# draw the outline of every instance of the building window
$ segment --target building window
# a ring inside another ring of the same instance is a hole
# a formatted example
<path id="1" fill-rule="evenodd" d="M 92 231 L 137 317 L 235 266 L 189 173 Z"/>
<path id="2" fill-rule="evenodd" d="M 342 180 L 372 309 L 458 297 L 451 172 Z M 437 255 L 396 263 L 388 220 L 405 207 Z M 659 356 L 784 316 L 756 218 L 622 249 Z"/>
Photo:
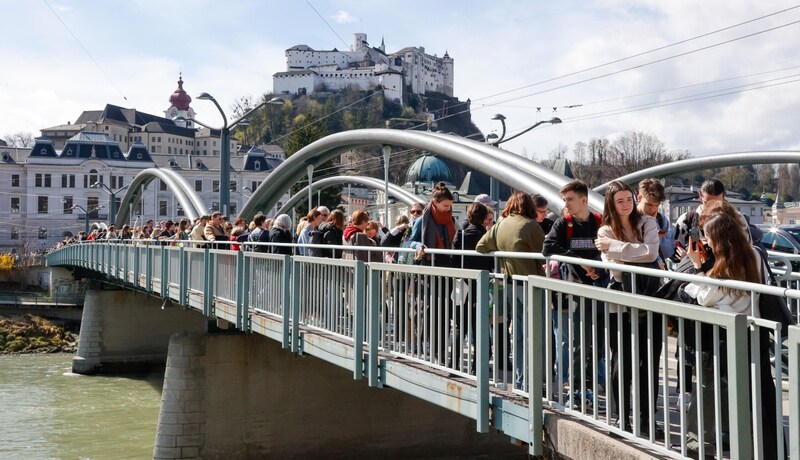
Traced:
<path id="1" fill-rule="evenodd" d="M 234 192 L 237 191 L 237 185 L 236 181 L 230 181 L 230 185 L 229 190 Z"/>
<path id="2" fill-rule="evenodd" d="M 170 146 L 168 146 L 168 154 L 171 154 L 172 152 L 172 147 Z"/>
<path id="3" fill-rule="evenodd" d="M 260 171 L 261 169 L 261 161 L 259 160 L 255 160 L 254 163 L 254 167 L 255 171 Z"/>
<path id="4" fill-rule="evenodd" d="M 237 203 L 231 203 L 229 213 L 232 215 L 236 215 L 237 213 Z"/>
<path id="5" fill-rule="evenodd" d="M 47 227 L 41 226 L 43 227 L 39 227 L 38 232 L 38 238 L 41 239 L 47 239 Z"/>
<path id="6" fill-rule="evenodd" d="M 166 216 L 167 214 L 167 201 L 165 200 L 160 200 L 159 203 L 159 216 Z"/>
<path id="7" fill-rule="evenodd" d="M 63 214 L 72 214 L 73 198 L 72 196 L 66 196 L 62 198 L 63 208 Z"/>
<path id="8" fill-rule="evenodd" d="M 89 172 L 88 181 L 88 186 L 92 186 L 91 185 L 101 181 L 101 178 L 97 170 L 93 169 L 92 168 Z M 86 183 L 85 186 L 86 188 Z"/>
<path id="9" fill-rule="evenodd" d="M 141 199 L 139 199 L 136 204 L 135 209 L 135 214 L 140 216 L 141 215 L 143 214 L 143 200 Z"/>
<path id="10" fill-rule="evenodd" d="M 212 183 L 212 192 L 219 192 L 219 181 L 217 180 L 213 180 Z"/>
<path id="11" fill-rule="evenodd" d="M 10 239 L 13 240 L 18 240 L 19 238 L 19 228 L 14 226 L 12 226 L 10 232 Z"/>
<path id="12" fill-rule="evenodd" d="M 123 187 L 123 176 L 113 176 L 112 174 L 111 179 L 111 189 L 115 189 Z"/>
<path id="13" fill-rule="evenodd" d="M 94 218 L 98 218 L 99 214 L 99 197 L 87 197 L 87 204 L 86 209 L 88 212 L 89 217 Z"/>
<path id="14" fill-rule="evenodd" d="M 75 175 L 72 175 L 62 174 L 61 179 L 62 177 L 62 188 L 75 188 Z"/>
<path id="15" fill-rule="evenodd" d="M 48 197 L 46 196 L 38 196 L 38 213 L 41 214 L 47 214 L 48 212 Z"/>
<path id="16" fill-rule="evenodd" d="M 167 189 L 167 184 L 163 181 L 159 181 L 159 191 L 166 191 Z"/>
<path id="17" fill-rule="evenodd" d="M 20 198 L 18 197 L 11 197 L 10 201 L 11 205 L 11 212 L 12 214 L 16 214 L 20 213 Z"/>
<path id="18" fill-rule="evenodd" d="M 212 202 L 211 211 L 214 212 L 219 211 L 219 202 L 215 201 L 216 202 Z"/>
<path id="19" fill-rule="evenodd" d="M 250 189 L 253 194 L 258 187 L 259 185 L 259 182 L 257 181 L 252 181 L 251 184 Z"/>
<path id="20" fill-rule="evenodd" d="M 195 180 L 195 191 L 200 192 L 202 192 L 202 180 Z"/>
<path id="21" fill-rule="evenodd" d="M 751 207 L 751 211 L 750 215 L 751 217 L 755 217 L 756 215 L 756 209 L 755 207 Z"/>
<path id="22" fill-rule="evenodd" d="M 43 181 L 43 175 L 40 173 L 36 173 L 35 176 L 35 187 L 42 187 Z"/>
<path id="23" fill-rule="evenodd" d="M 12 174 L 11 179 L 11 186 L 14 187 L 19 187 L 20 185 L 20 176 L 17 174 Z"/>

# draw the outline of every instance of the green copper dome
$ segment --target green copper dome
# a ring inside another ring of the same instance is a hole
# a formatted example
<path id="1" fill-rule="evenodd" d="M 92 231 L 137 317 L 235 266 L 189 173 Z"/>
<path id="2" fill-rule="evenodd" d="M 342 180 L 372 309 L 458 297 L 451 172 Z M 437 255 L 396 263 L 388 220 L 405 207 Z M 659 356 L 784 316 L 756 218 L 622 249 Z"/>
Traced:
<path id="1" fill-rule="evenodd" d="M 434 184 L 439 182 L 443 182 L 448 185 L 452 185 L 451 173 L 445 162 L 434 155 L 426 153 L 411 165 L 407 171 L 406 182 L 406 186 L 413 186 L 414 183 L 421 184 Z"/>

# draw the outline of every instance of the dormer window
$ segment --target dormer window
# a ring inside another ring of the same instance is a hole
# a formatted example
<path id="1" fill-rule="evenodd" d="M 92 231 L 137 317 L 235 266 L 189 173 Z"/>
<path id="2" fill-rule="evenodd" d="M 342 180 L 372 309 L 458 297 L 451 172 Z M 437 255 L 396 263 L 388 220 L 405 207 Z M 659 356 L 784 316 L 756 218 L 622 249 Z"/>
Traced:
<path id="1" fill-rule="evenodd" d="M 138 152 L 136 158 L 139 160 L 143 159 L 143 156 L 141 152 Z"/>
<path id="2" fill-rule="evenodd" d="M 71 157 L 73 152 L 71 147 L 66 150 L 66 155 Z M 42 149 L 42 153 L 43 155 L 46 154 L 45 149 Z"/>
<path id="3" fill-rule="evenodd" d="M 46 156 L 47 155 L 47 151 L 46 148 L 43 147 L 40 151 L 40 153 L 42 156 Z"/>
<path id="4" fill-rule="evenodd" d="M 261 162 L 260 160 L 256 160 L 254 163 L 254 168 L 256 171 L 260 171 L 261 169 Z"/>

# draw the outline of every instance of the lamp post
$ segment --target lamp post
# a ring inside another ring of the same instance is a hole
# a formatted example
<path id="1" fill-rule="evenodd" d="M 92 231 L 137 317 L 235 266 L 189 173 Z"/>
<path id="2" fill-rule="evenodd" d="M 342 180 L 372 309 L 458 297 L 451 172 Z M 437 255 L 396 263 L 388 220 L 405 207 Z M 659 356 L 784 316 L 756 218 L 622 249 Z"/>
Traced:
<path id="1" fill-rule="evenodd" d="M 389 216 L 389 204 L 388 200 L 389 188 L 389 162 L 392 149 L 390 145 L 384 145 L 382 149 L 384 164 L 384 181 L 385 179 L 384 188 L 384 225 L 388 227 L 390 223 Z"/>
<path id="2" fill-rule="evenodd" d="M 498 140 L 494 141 L 493 144 L 495 146 L 499 146 L 499 144 L 507 142 L 512 140 L 526 133 L 543 124 L 549 123 L 550 124 L 559 124 L 563 122 L 559 117 L 554 117 L 548 120 L 542 120 L 537 122 L 531 126 L 520 132 L 506 139 L 505 136 L 506 132 L 505 117 L 501 114 L 497 114 L 491 119 L 499 120 L 501 121 L 503 130 L 501 135 Z"/>
<path id="3" fill-rule="evenodd" d="M 90 185 L 90 188 L 99 188 L 105 191 L 109 194 L 110 199 L 109 212 L 109 222 L 114 224 L 117 210 L 116 207 L 116 194 L 128 188 L 130 184 L 124 186 L 115 191 L 103 183 L 98 181 Z"/>
<path id="4" fill-rule="evenodd" d="M 219 128 L 221 145 L 220 154 L 220 206 L 223 216 L 228 217 L 230 194 L 230 137 L 231 129 L 240 124 L 248 124 L 246 117 L 267 104 L 280 105 L 284 103 L 283 99 L 275 97 L 267 101 L 263 101 L 255 107 L 244 114 L 238 119 L 233 121 L 229 124 L 226 116 L 220 105 L 214 97 L 206 92 L 202 92 L 197 98 L 201 100 L 209 100 L 213 102 L 223 119 L 223 126 Z M 200 125 L 210 129 L 217 129 L 211 127 L 196 120 L 192 120 Z"/>
<path id="5" fill-rule="evenodd" d="M 88 214 L 103 208 L 105 206 L 103 205 L 98 206 L 88 211 L 82 206 L 78 204 L 71 206 L 70 210 L 79 210 L 84 213 L 85 227 L 85 232 L 88 236 L 89 230 L 89 218 Z M 66 203 L 66 199 L 62 199 L 62 203 Z"/>

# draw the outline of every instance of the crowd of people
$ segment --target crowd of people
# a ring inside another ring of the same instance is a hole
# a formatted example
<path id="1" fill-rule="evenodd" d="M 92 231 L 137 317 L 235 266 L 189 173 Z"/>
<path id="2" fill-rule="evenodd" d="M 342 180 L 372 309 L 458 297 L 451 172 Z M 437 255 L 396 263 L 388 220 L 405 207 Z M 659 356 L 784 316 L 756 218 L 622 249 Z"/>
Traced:
<path id="1" fill-rule="evenodd" d="M 559 191 L 565 204 L 559 215 L 549 212 L 546 198 L 517 191 L 507 199 L 500 215 L 495 217 L 495 201 L 487 195 L 480 195 L 468 206 L 464 222 L 457 222 L 452 211 L 453 195 L 443 182 L 434 187 L 428 203 L 415 203 L 388 228 L 361 209 L 349 215 L 323 206 L 313 209 L 292 229 L 292 220 L 286 213 L 273 218 L 258 213 L 249 223 L 239 217 L 231 224 L 218 212 L 191 221 L 185 219 L 140 225 L 94 229 L 89 235 L 82 232 L 63 244 L 80 240 L 143 240 L 168 244 L 380 262 L 501 271 L 506 277 L 534 275 L 555 277 L 575 283 L 670 299 L 729 312 L 792 320 L 773 311 L 760 311 L 750 291 L 710 285 L 699 281 L 689 283 L 663 282 L 662 277 L 638 276 L 634 282 L 626 271 L 606 271 L 587 264 L 546 263 L 530 258 L 499 258 L 499 268 L 490 256 L 432 254 L 429 249 L 458 249 L 489 253 L 496 251 L 568 256 L 589 261 L 601 261 L 695 274 L 710 278 L 765 283 L 768 268 L 744 217 L 725 201 L 724 185 L 718 179 L 705 180 L 700 189 L 701 206 L 681 216 L 674 225 L 658 210 L 666 198 L 663 185 L 656 178 L 639 182 L 637 191 L 617 180 L 607 187 L 603 214 L 591 212 L 588 203 L 589 186 L 579 180 L 570 181 Z M 654 408 L 650 393 L 658 395 L 659 363 L 662 352 L 662 322 L 671 320 L 664 314 L 646 315 L 613 305 L 597 304 L 596 315 L 579 310 L 579 295 L 554 297 L 553 331 L 554 371 L 561 387 L 582 404 L 591 403 L 591 395 L 578 394 L 583 382 L 589 389 L 596 378 L 603 387 L 609 380 L 608 409 L 616 415 L 619 428 L 629 430 L 636 419 L 642 433 L 649 433 Z M 690 449 L 697 450 L 701 432 L 710 449 L 715 440 L 712 365 L 698 367 L 690 366 L 680 370 L 692 395 L 703 392 L 704 415 L 712 420 L 698 427 L 696 397 L 689 409 Z M 523 348 L 523 301 L 521 293 L 515 298 L 509 325 L 498 326 L 512 331 L 511 353 L 520 358 Z M 438 288 L 441 298 L 427 306 L 430 316 L 455 318 L 450 293 Z M 774 387 L 766 375 L 760 397 L 768 401 L 771 387 L 773 404 L 764 404 L 764 420 L 767 426 L 774 406 Z M 581 354 L 610 360 L 611 376 L 596 372 L 597 366 L 579 360 Z M 446 364 L 448 340 L 439 340 L 430 352 L 439 363 Z M 443 338 L 460 325 L 437 321 L 434 332 Z M 515 387 L 520 388 L 523 382 L 523 359 L 517 359 L 513 371 Z M 638 405 L 631 404 L 633 367 L 638 367 Z M 711 348 L 687 338 L 686 351 L 707 353 Z M 608 328 L 610 356 L 604 356 L 603 328 Z M 664 431 L 655 424 L 655 436 L 663 439 Z M 467 322 L 476 325 L 474 307 Z M 638 363 L 632 360 L 633 349 L 638 349 Z M 697 374 L 702 374 L 702 389 L 697 386 Z M 638 335 L 631 335 L 632 325 L 637 324 Z M 475 330 L 468 331 L 474 342 Z M 632 406 L 639 408 L 634 416 Z"/>

